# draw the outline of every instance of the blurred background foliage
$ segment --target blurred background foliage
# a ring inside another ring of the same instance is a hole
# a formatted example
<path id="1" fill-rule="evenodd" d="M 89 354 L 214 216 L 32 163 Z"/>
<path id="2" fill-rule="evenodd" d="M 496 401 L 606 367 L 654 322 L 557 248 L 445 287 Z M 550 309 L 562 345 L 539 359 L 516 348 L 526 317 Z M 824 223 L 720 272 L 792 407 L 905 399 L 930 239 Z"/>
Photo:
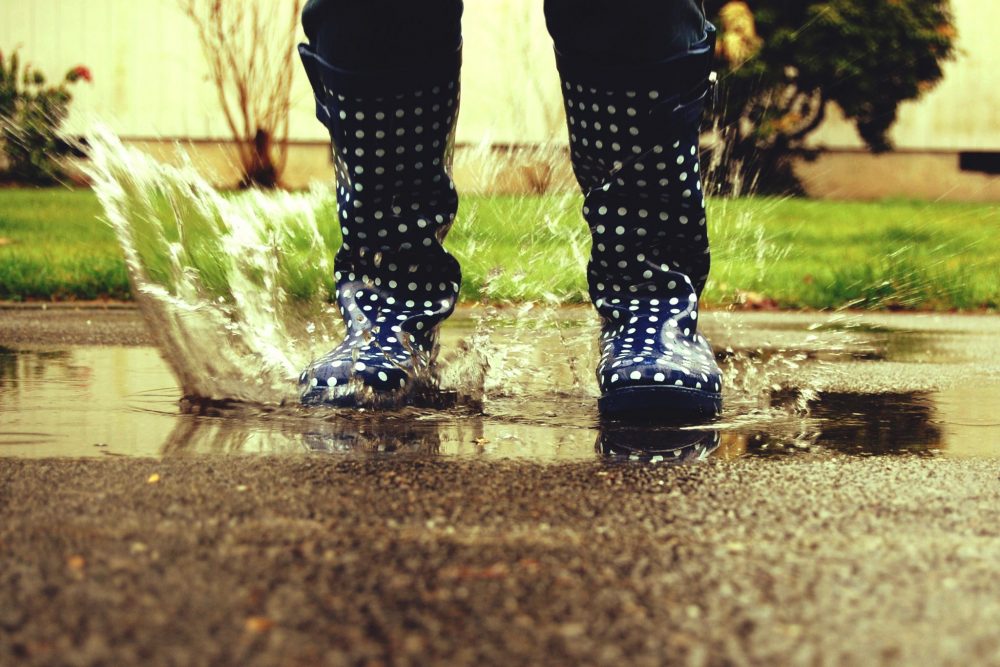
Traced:
<path id="1" fill-rule="evenodd" d="M 66 153 L 69 147 L 60 134 L 60 129 L 68 114 L 72 96 L 70 87 L 80 81 L 91 81 L 91 73 L 87 67 L 77 66 L 69 70 L 63 78 L 52 85 L 44 74 L 29 63 L 23 62 L 18 52 L 14 51 L 6 57 L 0 51 L 0 148 L 3 154 L 3 163 L 0 167 L 0 180 L 37 185 L 51 184 L 60 181 L 62 173 L 58 157 Z"/>
<path id="2" fill-rule="evenodd" d="M 717 53 L 720 78 L 716 116 L 717 129 L 725 136 L 726 156 L 716 162 L 756 170 L 755 178 L 745 179 L 764 192 L 801 193 L 791 167 L 795 157 L 816 155 L 806 140 L 823 122 L 829 102 L 837 105 L 873 153 L 891 149 L 889 134 L 901 102 L 915 99 L 942 79 L 942 63 L 953 57 L 956 33 L 948 0 L 755 0 L 751 3 L 708 0 L 705 8 L 720 31 Z M 714 178 L 712 182 L 726 184 L 727 178 Z"/>

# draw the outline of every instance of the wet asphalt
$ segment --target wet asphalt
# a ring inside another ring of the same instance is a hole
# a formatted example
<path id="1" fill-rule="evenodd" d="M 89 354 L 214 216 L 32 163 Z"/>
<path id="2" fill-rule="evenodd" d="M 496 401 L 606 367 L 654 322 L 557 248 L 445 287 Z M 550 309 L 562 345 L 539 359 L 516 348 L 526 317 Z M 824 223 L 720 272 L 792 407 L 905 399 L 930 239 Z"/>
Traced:
<path id="1" fill-rule="evenodd" d="M 773 664 L 1000 665 L 1000 459 L 906 455 L 862 456 L 805 453 L 794 457 L 718 459 L 680 466 L 601 459 L 567 463 L 463 459 L 408 454 L 229 456 L 31 460 L 0 457 L 0 665 L 297 665 L 554 664 L 718 665 Z M 26 311 L 0 311 L 0 342 L 148 344 L 134 314 L 77 312 L 53 319 Z"/>
<path id="2" fill-rule="evenodd" d="M 0 663 L 32 665 L 589 664 L 684 665 L 793 664 L 1000 664 L 1000 463 L 983 461 L 859 458 L 820 461 L 759 459 L 676 467 L 602 463 L 551 465 L 390 457 L 359 461 L 309 457 L 169 460 L 0 461 Z"/>
<path id="3" fill-rule="evenodd" d="M 99 306 L 76 307 L 71 304 L 47 304 L 43 306 L 32 304 L 0 304 L 0 345 L 99 345 L 133 346 L 153 345 L 154 341 L 136 307 L 129 304 L 107 304 Z"/>

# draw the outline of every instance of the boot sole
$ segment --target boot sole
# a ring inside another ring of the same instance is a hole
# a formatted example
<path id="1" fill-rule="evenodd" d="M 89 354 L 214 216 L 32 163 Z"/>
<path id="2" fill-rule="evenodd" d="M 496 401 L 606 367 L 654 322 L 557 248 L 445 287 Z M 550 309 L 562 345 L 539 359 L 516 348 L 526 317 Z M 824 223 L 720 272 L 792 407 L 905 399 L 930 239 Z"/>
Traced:
<path id="1" fill-rule="evenodd" d="M 407 388 L 388 392 L 369 390 L 359 390 L 347 385 L 330 389 L 324 388 L 308 390 L 300 396 L 300 401 L 303 406 L 310 407 L 321 406 L 343 408 L 365 408 L 400 407 L 408 403 L 413 392 L 411 388 Z"/>
<path id="2" fill-rule="evenodd" d="M 722 413 L 722 396 L 717 393 L 675 386 L 640 386 L 623 388 L 606 393 L 598 399 L 598 409 L 602 417 L 619 418 L 660 423 L 702 423 L 717 419 Z"/>

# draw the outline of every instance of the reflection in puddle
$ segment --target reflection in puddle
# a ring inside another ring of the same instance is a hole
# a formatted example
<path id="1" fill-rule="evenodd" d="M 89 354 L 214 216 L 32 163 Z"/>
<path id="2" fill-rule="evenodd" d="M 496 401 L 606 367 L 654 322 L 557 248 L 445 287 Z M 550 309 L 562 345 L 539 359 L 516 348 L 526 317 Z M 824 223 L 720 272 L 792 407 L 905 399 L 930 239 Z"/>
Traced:
<path id="1" fill-rule="evenodd" d="M 721 430 L 709 428 L 686 428 L 673 429 L 662 427 L 646 427 L 624 424 L 602 424 L 599 429 L 596 450 L 598 454 L 614 458 L 633 461 L 675 463 L 704 460 L 719 448 L 721 441 Z"/>
<path id="2" fill-rule="evenodd" d="M 14 350 L 0 347 L 0 456 L 89 456 L 114 454 L 125 455 L 155 455 L 172 430 L 176 419 L 176 384 L 154 349 L 114 347 L 100 348 L 78 347 L 60 350 Z M 146 411 L 151 406 L 165 414 Z"/>
<path id="3" fill-rule="evenodd" d="M 432 455 L 560 461 L 590 459 L 599 454 L 626 461 L 678 462 L 747 456 L 899 455 L 995 456 L 1000 429 L 1000 385 L 996 369 L 968 361 L 984 358 L 998 336 L 957 331 L 908 334 L 883 329 L 823 332 L 821 341 L 813 328 L 782 323 L 769 330 L 760 324 L 738 333 L 751 347 L 724 352 L 730 384 L 724 418 L 709 429 L 598 422 L 594 398 L 576 367 L 588 368 L 587 350 L 568 364 L 562 359 L 570 334 L 561 333 L 551 350 L 536 346 L 532 368 L 550 369 L 557 381 L 542 382 L 499 352 L 490 357 L 504 378 L 486 393 L 482 405 L 405 409 L 379 413 L 269 406 L 178 403 L 178 386 L 154 348 L 72 347 L 61 349 L 0 349 L 0 456 L 172 456 L 221 454 L 325 452 L 351 456 Z M 968 347 L 982 346 L 974 355 Z M 931 374 L 936 384 L 924 382 Z"/>

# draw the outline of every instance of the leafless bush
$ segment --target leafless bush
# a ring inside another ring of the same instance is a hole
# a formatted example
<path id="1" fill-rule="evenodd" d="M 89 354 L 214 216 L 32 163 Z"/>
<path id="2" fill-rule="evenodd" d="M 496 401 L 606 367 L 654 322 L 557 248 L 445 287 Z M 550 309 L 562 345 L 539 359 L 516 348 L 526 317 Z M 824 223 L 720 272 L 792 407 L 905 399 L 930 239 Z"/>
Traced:
<path id="1" fill-rule="evenodd" d="M 181 8 L 195 25 L 225 119 L 237 147 L 243 175 L 241 187 L 259 186 L 269 188 L 278 187 L 287 159 L 291 90 L 295 66 L 295 51 L 298 21 L 304 0 L 177 0 Z"/>

